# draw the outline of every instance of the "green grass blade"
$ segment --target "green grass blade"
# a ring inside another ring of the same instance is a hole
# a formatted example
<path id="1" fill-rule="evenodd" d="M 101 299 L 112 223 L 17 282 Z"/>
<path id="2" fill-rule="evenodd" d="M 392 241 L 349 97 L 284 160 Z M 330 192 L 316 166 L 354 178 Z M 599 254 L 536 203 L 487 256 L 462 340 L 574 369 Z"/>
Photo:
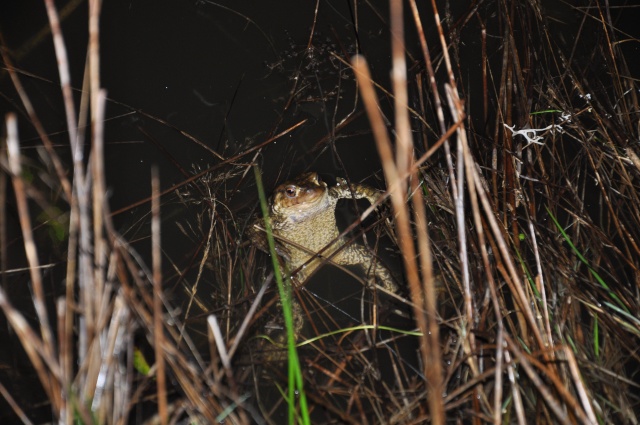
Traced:
<path id="1" fill-rule="evenodd" d="M 294 425 L 296 414 L 296 390 L 299 397 L 299 402 L 301 422 L 306 425 L 311 424 L 310 420 L 305 391 L 304 393 L 302 373 L 296 347 L 296 336 L 294 332 L 292 305 L 291 283 L 288 277 L 285 283 L 279 267 L 267 202 L 259 168 L 255 166 L 254 171 L 260 202 L 272 263 L 282 305 L 287 335 L 288 359 L 288 391 L 289 423 Z"/>
<path id="2" fill-rule="evenodd" d="M 416 330 L 404 330 L 382 325 L 361 325 L 357 326 L 344 328 L 333 331 L 319 335 L 301 342 L 297 346 L 299 347 L 310 344 L 317 341 L 327 337 L 344 333 L 352 332 L 362 330 L 369 330 L 371 329 L 384 330 L 409 336 L 421 337 L 422 333 Z"/>
<path id="3" fill-rule="evenodd" d="M 629 311 L 620 298 L 613 292 L 611 290 L 608 285 L 592 267 L 585 257 L 581 253 L 573 243 L 568 235 L 558 221 L 549 208 L 545 206 L 545 208 L 549 215 L 567 243 L 578 258 L 585 264 L 592 275 L 600 285 L 603 288 L 608 291 L 609 295 L 618 305 L 621 309 L 628 313 Z"/>

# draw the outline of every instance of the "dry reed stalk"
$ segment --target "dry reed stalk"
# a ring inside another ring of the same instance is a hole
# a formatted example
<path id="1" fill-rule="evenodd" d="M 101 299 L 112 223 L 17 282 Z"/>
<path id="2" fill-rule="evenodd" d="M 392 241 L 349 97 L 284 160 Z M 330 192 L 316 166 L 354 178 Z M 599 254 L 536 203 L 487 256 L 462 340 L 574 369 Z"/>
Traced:
<path id="1" fill-rule="evenodd" d="M 110 317 L 106 318 L 104 326 L 100 331 L 101 337 L 104 341 L 103 350 L 95 361 L 100 364 L 100 377 L 97 381 L 91 402 L 91 410 L 98 418 L 100 423 L 120 423 L 126 419 L 126 415 L 130 401 L 128 397 L 130 393 L 131 382 L 130 370 L 121 371 L 118 362 L 132 343 L 128 340 L 128 336 L 132 330 L 130 320 L 132 314 L 119 293 L 114 298 Z M 86 412 L 90 417 L 90 413 Z"/>
<path id="2" fill-rule="evenodd" d="M 566 390 L 564 384 L 552 370 L 546 369 L 544 365 L 536 360 L 532 357 L 522 353 L 515 343 L 507 336 L 505 340 L 510 351 L 515 356 L 514 360 L 517 361 L 530 379 L 555 415 L 556 420 L 564 424 L 571 424 L 575 420 L 574 414 L 581 423 L 595 425 L 595 423 L 590 421 L 586 414 L 579 406 L 576 399 Z M 534 365 L 544 372 L 542 375 L 550 379 L 554 385 L 556 390 L 568 405 L 565 407 L 554 395 L 554 391 L 546 385 L 544 381 L 533 368 Z"/>
<path id="3" fill-rule="evenodd" d="M 423 359 L 425 366 L 425 376 L 427 380 L 427 385 L 430 390 L 428 394 L 431 415 L 434 423 L 444 423 L 445 418 L 444 411 L 444 404 L 441 395 L 444 389 L 443 381 L 442 358 L 440 347 L 440 332 L 437 317 L 437 297 L 436 284 L 433 271 L 431 252 L 426 216 L 426 210 L 421 185 L 418 185 L 418 175 L 414 174 L 412 182 L 412 203 L 414 210 L 414 218 L 416 225 L 416 234 L 418 242 L 422 280 L 422 290 L 424 294 L 424 307 L 426 311 L 429 343 L 426 349 L 428 356 Z"/>
<path id="4" fill-rule="evenodd" d="M 248 328 L 251 321 L 255 317 L 255 313 L 259 306 L 265 293 L 273 279 L 273 275 L 271 273 L 262 285 L 250 307 L 242 323 L 232 341 L 234 341 L 228 351 L 229 361 L 232 359 L 244 335 Z"/>
<path id="5" fill-rule="evenodd" d="M 368 113 L 378 149 L 383 165 L 396 217 L 398 236 L 408 277 L 415 314 L 418 326 L 422 333 L 421 351 L 424 359 L 425 375 L 433 378 L 428 383 L 430 389 L 429 393 L 430 411 L 433 420 L 437 423 L 444 423 L 444 414 L 441 396 L 441 368 L 437 348 L 432 347 L 433 338 L 428 337 L 432 325 L 428 325 L 425 311 L 430 319 L 435 319 L 435 310 L 425 310 L 425 300 L 419 279 L 409 221 L 409 214 L 406 207 L 406 194 L 401 190 L 403 186 L 400 182 L 399 172 L 391 151 L 389 139 L 382 119 L 378 110 L 378 105 L 370 74 L 364 58 L 356 56 L 352 61 L 364 103 Z M 421 251 L 423 264 L 428 261 L 428 236 L 423 232 L 420 238 L 421 244 Z M 426 268 L 425 286 L 433 288 L 433 277 L 428 274 L 431 268 Z M 435 304 L 432 290 L 428 290 L 429 299 L 426 308 L 433 308 Z M 416 217 L 422 232 L 426 231 L 423 217 Z M 436 330 L 435 339 L 439 335 Z M 416 174 L 413 179 L 417 180 Z"/>
<path id="6" fill-rule="evenodd" d="M 566 346 L 563 347 L 563 353 L 568 365 L 570 373 L 579 396 L 586 416 L 591 424 L 597 424 L 598 422 L 593 409 L 592 402 L 586 391 L 586 390 L 574 353 Z"/>
<path id="7" fill-rule="evenodd" d="M 159 175 L 157 167 L 153 167 L 151 180 L 152 186 L 152 199 L 151 206 L 152 220 L 151 225 L 152 237 L 151 241 L 152 245 L 153 292 L 153 335 L 156 364 L 157 393 L 158 401 L 158 411 L 161 425 L 166 425 L 168 420 L 166 376 L 164 353 L 165 340 L 164 335 L 164 321 L 162 309 L 162 262 L 160 216 L 160 196 L 159 198 L 160 186 Z"/>
<path id="8" fill-rule="evenodd" d="M 71 196 L 69 208 L 69 232 L 67 247 L 67 259 L 65 281 L 65 300 L 64 304 L 65 314 L 65 321 L 63 333 L 58 337 L 65 343 L 61 343 L 61 364 L 64 382 L 69 383 L 73 382 L 74 366 L 74 321 L 75 315 L 71 313 L 76 309 L 75 297 L 77 262 L 77 256 L 79 224 L 79 210 L 76 196 Z M 67 425 L 71 425 L 73 421 L 72 415 L 67 414 L 64 420 Z"/>
<path id="9" fill-rule="evenodd" d="M 67 340 L 70 339 L 65 335 L 67 316 L 71 314 L 66 307 L 65 299 L 60 297 L 57 301 L 56 305 L 58 338 L 58 357 L 60 365 L 62 382 L 71 382 L 71 373 L 66 369 L 67 365 L 72 363 L 72 347 L 68 346 Z M 70 415 L 65 414 L 70 409 L 70 404 L 66 397 L 62 397 L 60 409 L 61 417 L 66 418 L 64 423 L 68 424 Z"/>
<path id="10" fill-rule="evenodd" d="M 527 423 L 525 416 L 525 410 L 523 404 L 521 392 L 521 388 L 519 387 L 518 380 L 516 377 L 515 366 L 512 362 L 511 351 L 505 349 L 504 354 L 504 359 L 507 371 L 507 375 L 510 385 L 512 398 L 513 398 L 516 415 L 519 425 L 526 425 Z"/>
<path id="11" fill-rule="evenodd" d="M 70 141 L 74 171 L 73 186 L 73 196 L 77 197 L 79 228 L 78 234 L 80 244 L 79 281 L 81 303 L 86 313 L 80 316 L 80 362 L 84 364 L 84 358 L 94 337 L 95 327 L 94 299 L 91 297 L 94 293 L 92 270 L 90 254 L 92 250 L 89 215 L 89 195 L 87 191 L 84 161 L 83 148 L 79 143 L 75 108 L 71 86 L 66 48 L 55 5 L 53 0 L 45 0 L 46 7 L 53 38 L 63 96 L 63 101 Z M 94 367 L 89 370 L 96 374 L 98 370 Z M 92 393 L 92 384 L 89 384 L 88 393 Z"/>
<path id="12" fill-rule="evenodd" d="M 33 424 L 18 403 L 14 399 L 11 395 L 9 391 L 0 383 L 0 395 L 5 399 L 12 409 L 16 414 L 22 423 L 24 425 L 33 425 Z"/>
<path id="13" fill-rule="evenodd" d="M 71 184 L 66 176 L 66 172 L 62 163 L 54 148 L 53 144 L 42 124 L 18 76 L 18 73 L 5 47 L 4 41 L 0 34 L 0 41 L 2 45 L 0 49 L 0 54 L 10 76 L 13 84 L 28 115 L 30 121 L 35 128 L 46 150 L 49 157 L 53 164 L 59 181 L 62 187 L 66 199 L 70 200 L 72 196 Z"/>
<path id="14" fill-rule="evenodd" d="M 88 78 L 85 67 L 85 83 L 89 81 L 90 102 L 87 102 L 86 91 L 83 94 L 81 103 L 85 104 L 90 103 L 91 117 L 91 149 L 89 170 L 91 178 L 87 177 L 92 183 L 93 254 L 94 272 L 94 308 L 98 311 L 105 311 L 101 308 L 110 292 L 106 289 L 107 257 L 109 253 L 109 249 L 105 234 L 105 226 L 104 222 L 109 216 L 109 209 L 106 194 L 107 186 L 106 181 L 104 159 L 104 129 L 107 93 L 99 84 L 99 48 L 98 44 L 99 34 L 98 22 L 100 11 L 100 3 L 92 0 L 89 5 L 89 67 Z M 80 116 L 86 116 L 86 112 Z"/>
<path id="15" fill-rule="evenodd" d="M 397 133 L 395 162 L 397 173 L 403 175 L 408 172 L 413 156 L 413 143 L 409 118 L 408 104 L 409 104 L 407 84 L 407 70 L 405 54 L 404 17 L 402 0 L 390 0 L 390 19 L 392 64 L 391 68 L 395 119 L 395 128 Z M 405 193 L 407 189 L 407 183 L 400 179 L 398 193 Z"/>
<path id="16" fill-rule="evenodd" d="M 49 321 L 41 275 L 39 270 L 40 266 L 35 243 L 33 237 L 30 215 L 26 194 L 25 184 L 22 178 L 22 170 L 17 121 L 15 114 L 8 114 L 6 118 L 8 163 L 17 203 L 20 224 L 24 242 L 24 248 L 28 262 L 33 290 L 33 302 L 40 325 L 40 335 L 42 342 L 37 344 L 42 346 L 43 354 L 53 363 L 56 350 L 54 343 L 53 333 Z M 41 367 L 38 371 L 42 383 L 55 407 L 59 409 L 62 404 L 60 383 L 54 376 L 60 374 L 59 370 L 52 376 Z M 30 340 L 35 343 L 34 337 L 29 336 Z M 31 360 L 36 359 L 32 353 Z M 50 363 L 49 367 L 54 366 Z M 27 323 L 23 324 L 28 327 Z"/>
<path id="17" fill-rule="evenodd" d="M 45 345 L 40 336 L 35 333 L 22 314 L 12 306 L 8 300 L 4 290 L 0 288 L 0 306 L 8 321 L 21 343 L 42 384 L 45 391 L 50 399 L 54 400 L 60 397 L 60 392 L 53 394 L 51 392 L 56 386 L 55 382 L 60 380 L 61 373 L 55 358 L 51 357 L 47 352 Z"/>
<path id="18" fill-rule="evenodd" d="M 46 9 L 53 38 L 54 45 L 63 97 L 63 102 L 71 146 L 74 161 L 82 161 L 82 147 L 78 143 L 78 136 L 77 138 L 78 129 L 71 85 L 68 60 L 65 44 L 61 29 L 56 7 L 53 0 L 45 0 Z"/>
<path id="19" fill-rule="evenodd" d="M 447 130 L 443 110 L 432 62 L 426 38 L 424 33 L 419 11 L 416 4 L 415 0 L 410 0 L 409 2 L 411 9 L 414 22 L 420 42 L 423 58 L 425 61 L 430 86 L 438 121 L 440 127 L 440 131 L 443 135 Z"/>

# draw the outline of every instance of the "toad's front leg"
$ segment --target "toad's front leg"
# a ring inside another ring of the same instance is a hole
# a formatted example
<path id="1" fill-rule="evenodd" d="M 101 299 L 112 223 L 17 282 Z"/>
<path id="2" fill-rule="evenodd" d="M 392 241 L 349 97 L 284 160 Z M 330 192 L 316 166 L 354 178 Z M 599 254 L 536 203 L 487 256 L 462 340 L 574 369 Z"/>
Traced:
<path id="1" fill-rule="evenodd" d="M 335 192 L 335 196 L 339 198 L 362 199 L 367 199 L 373 205 L 382 196 L 382 192 L 370 186 L 352 183 L 350 186 L 344 178 L 336 178 L 336 186 L 332 188 Z"/>

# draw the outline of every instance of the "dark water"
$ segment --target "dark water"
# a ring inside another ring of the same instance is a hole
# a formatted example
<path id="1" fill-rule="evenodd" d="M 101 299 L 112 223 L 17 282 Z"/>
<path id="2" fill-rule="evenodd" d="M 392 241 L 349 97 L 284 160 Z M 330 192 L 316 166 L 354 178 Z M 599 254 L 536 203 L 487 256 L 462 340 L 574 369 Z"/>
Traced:
<path id="1" fill-rule="evenodd" d="M 149 166 L 159 164 L 165 186 L 183 179 L 178 167 L 189 169 L 192 163 L 209 166 L 218 160 L 210 152 L 177 132 L 184 131 L 221 155 L 228 157 L 285 129 L 291 124 L 307 120 L 304 126 L 265 151 L 263 164 L 268 183 L 274 184 L 277 176 L 272 173 L 294 174 L 312 166 L 322 172 L 336 173 L 338 166 L 330 152 L 312 151 L 314 145 L 329 135 L 343 137 L 337 144 L 340 155 L 355 179 L 369 175 L 378 169 L 377 156 L 370 136 L 358 134 L 366 129 L 366 119 L 361 116 L 335 135 L 334 127 L 354 109 L 354 86 L 350 71 L 340 61 L 359 51 L 368 57 L 377 80 L 387 85 L 389 69 L 389 34 L 386 21 L 386 6 L 361 5 L 354 11 L 347 1 L 322 2 L 315 19 L 313 5 L 294 1 L 276 3 L 185 1 L 166 0 L 105 2 L 101 22 L 101 64 L 102 84 L 111 100 L 107 107 L 107 168 L 114 210 L 148 195 Z M 4 13 L 3 33 L 9 47 L 22 53 L 17 66 L 48 81 L 24 78 L 50 133 L 64 132 L 64 117 L 56 87 L 57 71 L 50 38 L 46 35 L 35 45 L 28 43 L 36 32 L 46 25 L 44 6 L 36 1 L 32 7 L 17 1 L 10 13 Z M 81 87 L 87 37 L 85 4 L 81 4 L 64 19 L 63 30 L 68 46 L 74 87 Z M 25 121 L 21 120 L 25 139 L 33 135 Z M 4 92 L 11 92 L 6 75 L 2 80 Z M 28 24 L 9 16 L 30 16 Z M 2 109 L 14 109 L 4 99 Z M 353 27 L 357 13 L 359 32 Z M 310 42 L 313 22 L 316 30 Z M 294 102 L 289 101 L 294 91 Z"/>
<path id="2" fill-rule="evenodd" d="M 142 126 L 167 152 L 161 155 L 149 142 L 110 149 L 109 163 L 118 163 L 118 172 L 111 180 L 115 188 L 120 185 L 129 188 L 128 182 L 119 180 L 123 176 L 147 179 L 149 164 L 158 163 L 163 171 L 163 179 L 167 185 L 183 179 L 175 165 L 166 160 L 169 156 L 185 169 L 193 163 L 205 167 L 218 161 L 210 152 L 179 134 L 175 129 L 184 131 L 227 158 L 282 131 L 292 124 L 307 120 L 305 125 L 266 149 L 260 160 L 268 187 L 281 177 L 300 172 L 311 166 L 321 172 L 335 172 L 338 167 L 330 151 L 311 148 L 322 139 L 331 134 L 335 124 L 353 110 L 354 86 L 348 68 L 330 55 L 348 57 L 358 49 L 356 42 L 360 40 L 362 51 L 374 51 L 373 63 L 381 63 L 380 75 L 388 73 L 388 53 L 383 52 L 389 38 L 383 22 L 373 20 L 371 8 L 365 8 L 362 18 L 369 25 L 356 36 L 346 2 L 323 3 L 320 8 L 311 49 L 307 49 L 313 17 L 313 8 L 303 2 L 284 2 L 274 5 L 263 2 L 218 4 L 211 2 L 148 1 L 105 5 L 103 17 L 103 83 L 112 98 L 168 123 L 170 127 L 137 114 L 119 119 L 110 124 L 107 132 L 113 142 L 145 140 L 139 130 Z M 346 138 L 337 143 L 340 156 L 357 179 L 379 168 L 370 135 L 351 135 L 365 129 L 366 120 L 361 117 L 341 132 Z M 144 185 L 137 185 L 140 194 L 127 190 L 123 205 L 144 195 Z M 295 101 L 289 102 L 293 91 Z"/>

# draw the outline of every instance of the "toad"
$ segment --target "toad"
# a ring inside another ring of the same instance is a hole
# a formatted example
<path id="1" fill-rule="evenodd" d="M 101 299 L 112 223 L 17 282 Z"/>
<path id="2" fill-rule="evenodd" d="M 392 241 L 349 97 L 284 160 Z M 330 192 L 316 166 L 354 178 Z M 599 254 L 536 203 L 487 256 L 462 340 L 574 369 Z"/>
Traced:
<path id="1" fill-rule="evenodd" d="M 330 187 L 314 172 L 308 172 L 278 186 L 269 200 L 269 213 L 278 255 L 282 258 L 289 272 L 297 272 L 297 279 L 302 283 L 321 265 L 327 261 L 341 265 L 358 265 L 366 274 L 372 272 L 382 287 L 388 292 L 397 292 L 397 287 L 389 271 L 369 249 L 357 243 L 350 243 L 346 236 L 341 236 L 336 223 L 335 211 L 338 200 L 342 198 L 353 199 L 365 198 L 372 204 L 380 198 L 381 192 L 368 186 L 357 184 L 348 185 L 345 179 L 338 178 L 336 186 Z M 265 252 L 269 251 L 262 218 L 257 218 L 250 228 L 250 237 L 257 247 Z"/>

